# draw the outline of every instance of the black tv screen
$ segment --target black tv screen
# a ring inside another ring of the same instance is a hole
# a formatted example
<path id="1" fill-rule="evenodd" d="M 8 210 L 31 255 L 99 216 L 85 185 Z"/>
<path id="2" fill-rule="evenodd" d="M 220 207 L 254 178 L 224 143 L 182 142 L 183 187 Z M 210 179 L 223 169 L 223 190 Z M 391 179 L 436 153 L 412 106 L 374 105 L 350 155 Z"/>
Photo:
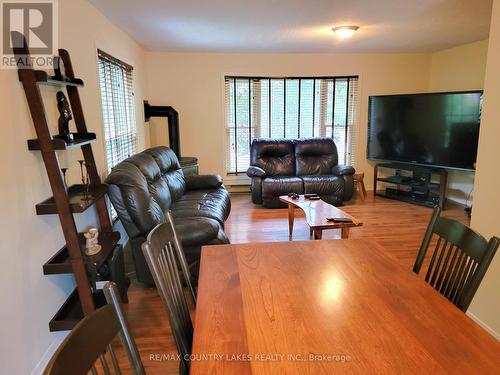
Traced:
<path id="1" fill-rule="evenodd" d="M 418 94 L 374 96 L 369 97 L 368 137 L 367 158 L 373 160 L 384 160 L 449 168 L 472 170 L 476 160 L 481 112 L 482 94 L 481 90 L 472 92 L 461 92 Z"/>

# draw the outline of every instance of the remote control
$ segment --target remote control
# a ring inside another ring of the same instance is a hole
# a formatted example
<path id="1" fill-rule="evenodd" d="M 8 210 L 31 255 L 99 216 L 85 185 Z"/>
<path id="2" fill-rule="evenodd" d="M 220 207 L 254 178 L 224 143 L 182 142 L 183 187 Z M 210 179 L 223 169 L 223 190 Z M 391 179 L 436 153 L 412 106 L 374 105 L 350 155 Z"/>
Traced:
<path id="1" fill-rule="evenodd" d="M 330 217 L 326 219 L 328 220 L 326 221 L 330 221 L 344 223 L 351 223 L 352 221 L 352 219 L 347 217 Z"/>
<path id="2" fill-rule="evenodd" d="M 309 198 L 310 199 L 314 197 L 318 197 L 319 198 L 317 194 L 310 193 L 308 194 L 304 194 L 305 199 L 306 198 Z"/>
<path id="3" fill-rule="evenodd" d="M 311 196 L 307 198 L 310 200 L 320 200 L 321 198 L 319 196 L 315 195 L 316 196 Z"/>

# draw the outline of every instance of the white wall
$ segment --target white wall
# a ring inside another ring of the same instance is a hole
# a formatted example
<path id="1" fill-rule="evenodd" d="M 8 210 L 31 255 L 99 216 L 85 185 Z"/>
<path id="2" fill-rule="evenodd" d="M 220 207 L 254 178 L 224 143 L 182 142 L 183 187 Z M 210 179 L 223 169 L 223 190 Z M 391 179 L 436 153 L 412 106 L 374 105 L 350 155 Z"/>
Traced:
<path id="1" fill-rule="evenodd" d="M 36 137 L 24 94 L 15 71 L 0 70 L 0 159 L 2 163 L 0 205 L 0 244 L 2 259 L 2 269 L 0 273 L 0 336 L 0 374 L 25 375 L 42 369 L 43 363 L 36 367 L 42 357 L 42 363 L 60 341 L 64 333 L 49 333 L 48 323 L 74 286 L 73 276 L 69 275 L 43 276 L 42 265 L 63 246 L 64 240 L 57 216 L 36 216 L 34 205 L 51 195 L 47 177 L 40 153 L 27 150 L 26 140 Z M 100 48 L 134 66 L 140 147 L 144 148 L 148 141 L 148 132 L 144 132 L 142 104 L 143 93 L 144 53 L 142 48 L 112 24 L 85 0 L 59 0 L 60 31 L 59 46 L 69 50 L 76 74 L 86 82 L 80 92 L 89 131 L 96 132 L 98 140 L 93 147 L 99 171 L 105 172 L 103 135 L 97 71 L 96 48 Z M 71 184 L 79 181 L 79 168 L 76 160 L 82 158 L 79 150 L 58 153 L 62 165 L 70 167 L 68 178 Z M 56 89 L 44 86 L 43 95 L 54 133 L 57 129 L 55 98 Z M 94 224 L 96 219 L 95 213 L 91 209 L 87 213 L 76 216 L 79 229 Z"/>
<path id="2" fill-rule="evenodd" d="M 371 164 L 366 159 L 368 100 L 369 95 L 427 91 L 430 71 L 430 54 L 220 54 L 198 53 L 147 53 L 147 92 L 150 103 L 158 105 L 170 105 L 177 109 L 180 115 L 181 148 L 184 155 L 195 156 L 199 158 L 202 173 L 207 172 L 225 174 L 225 151 L 224 82 L 223 75 L 301 76 L 360 75 L 360 92 L 358 149 L 356 151 L 356 168 L 365 172 L 367 184 L 371 185 L 373 170 Z M 167 144 L 167 137 L 164 120 L 155 120 L 151 120 L 151 145 Z"/>
<path id="3" fill-rule="evenodd" d="M 491 25 L 485 84 L 485 99 L 480 134 L 478 158 L 475 186 L 475 193 L 472 220 L 472 227 L 488 238 L 494 235 L 500 237 L 500 223 L 499 219 L 500 207 L 500 179 L 498 161 L 498 153 L 500 141 L 500 41 L 500 0 L 495 0 Z M 500 340 L 500 251 L 498 251 L 469 309 L 469 313 L 479 319 L 491 329 L 495 331 Z"/>
<path id="4" fill-rule="evenodd" d="M 432 54 L 429 84 L 429 91 L 433 92 L 454 91 L 481 90 L 484 86 L 484 81 L 486 66 L 486 62 L 488 51 L 488 40 L 481 41 L 437 52 Z M 450 170 L 448 178 L 448 194 L 449 198 L 462 203 L 465 203 L 473 188 L 474 180 L 474 172 L 455 171 Z"/>
<path id="5" fill-rule="evenodd" d="M 172 105 L 180 114 L 182 154 L 199 157 L 202 172 L 215 172 L 225 175 L 225 125 L 223 95 L 223 75 L 301 76 L 342 75 L 360 75 L 360 94 L 358 147 L 356 151 L 356 169 L 366 172 L 365 183 L 368 188 L 372 188 L 373 163 L 366 160 L 366 151 L 368 100 L 369 95 L 437 91 L 448 91 L 482 89 L 483 85 L 488 41 L 482 41 L 434 53 L 420 54 L 226 54 L 200 53 L 147 53 L 147 91 L 150 102 L 157 105 Z M 451 199 L 464 203 L 472 189 L 474 173 L 449 171 L 449 195 Z M 169 144 L 165 119 L 152 119 L 150 123 L 152 145 Z M 226 182 L 232 183 L 234 179 L 226 178 Z"/>

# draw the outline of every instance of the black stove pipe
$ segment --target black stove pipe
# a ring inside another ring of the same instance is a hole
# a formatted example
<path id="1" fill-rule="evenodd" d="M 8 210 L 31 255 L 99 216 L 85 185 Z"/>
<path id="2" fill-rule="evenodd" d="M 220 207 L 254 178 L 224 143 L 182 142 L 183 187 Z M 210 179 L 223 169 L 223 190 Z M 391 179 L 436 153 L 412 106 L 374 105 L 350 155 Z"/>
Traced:
<path id="1" fill-rule="evenodd" d="M 169 106 L 152 106 L 145 99 L 144 103 L 144 107 L 145 121 L 148 122 L 151 117 L 166 117 L 167 119 L 168 130 L 169 140 L 169 146 L 179 159 L 181 158 L 180 151 L 179 117 L 178 113 L 173 107 Z"/>

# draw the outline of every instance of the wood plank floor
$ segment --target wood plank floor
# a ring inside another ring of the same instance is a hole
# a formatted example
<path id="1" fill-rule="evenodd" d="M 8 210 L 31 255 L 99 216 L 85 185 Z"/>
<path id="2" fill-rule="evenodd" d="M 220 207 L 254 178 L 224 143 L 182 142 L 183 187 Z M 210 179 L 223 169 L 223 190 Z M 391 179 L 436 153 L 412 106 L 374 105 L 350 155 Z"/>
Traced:
<path id="1" fill-rule="evenodd" d="M 370 191 L 369 196 L 364 202 L 356 200 L 342 208 L 347 212 L 365 223 L 362 227 L 350 229 L 350 238 L 374 238 L 410 272 L 417 254 L 425 229 L 432 213 L 431 209 L 378 197 L 373 198 Z M 125 307 L 128 318 L 147 373 L 152 374 L 178 374 L 178 363 L 168 358 L 169 355 L 176 356 L 176 350 L 168 323 L 166 314 L 155 289 L 148 288 L 132 283 L 129 293 L 129 304 Z M 231 215 L 226 223 L 226 232 L 232 243 L 280 241 L 289 241 L 286 209 L 269 210 L 252 205 L 249 194 L 233 194 Z M 309 231 L 303 215 L 300 210 L 296 210 L 295 226 L 293 239 L 298 240 L 309 239 Z M 442 216 L 457 219 L 468 224 L 468 220 L 462 206 L 450 203 Z M 340 238 L 340 232 L 336 230 L 323 231 L 323 239 Z"/>

